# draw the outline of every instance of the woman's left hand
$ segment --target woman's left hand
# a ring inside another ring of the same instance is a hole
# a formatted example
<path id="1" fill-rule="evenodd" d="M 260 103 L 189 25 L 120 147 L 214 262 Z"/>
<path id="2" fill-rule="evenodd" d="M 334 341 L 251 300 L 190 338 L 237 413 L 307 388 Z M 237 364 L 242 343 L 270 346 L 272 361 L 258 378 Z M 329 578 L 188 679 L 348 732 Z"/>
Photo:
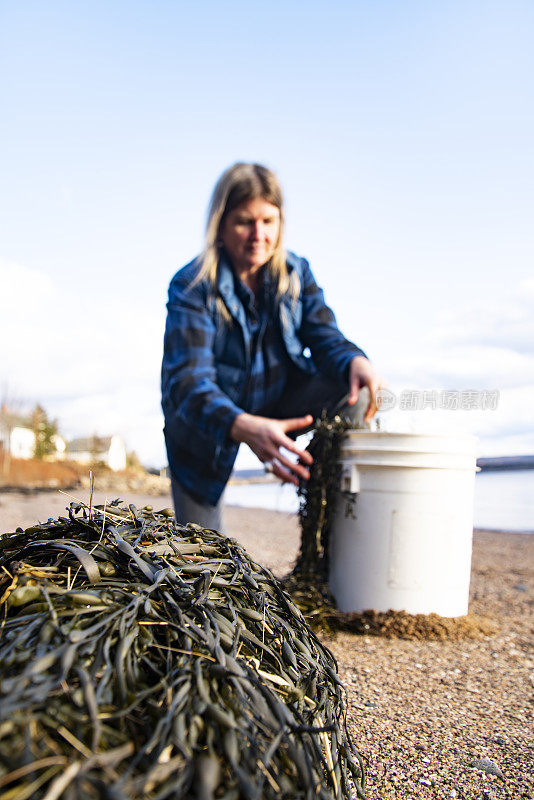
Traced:
<path id="1" fill-rule="evenodd" d="M 347 401 L 349 405 L 353 405 L 357 402 L 361 388 L 365 386 L 369 387 L 370 397 L 370 402 L 364 418 L 364 422 L 368 423 L 377 411 L 377 401 L 376 397 L 378 390 L 384 386 L 383 380 L 379 377 L 371 363 L 365 356 L 357 356 L 350 362 L 349 377 L 349 396 Z"/>

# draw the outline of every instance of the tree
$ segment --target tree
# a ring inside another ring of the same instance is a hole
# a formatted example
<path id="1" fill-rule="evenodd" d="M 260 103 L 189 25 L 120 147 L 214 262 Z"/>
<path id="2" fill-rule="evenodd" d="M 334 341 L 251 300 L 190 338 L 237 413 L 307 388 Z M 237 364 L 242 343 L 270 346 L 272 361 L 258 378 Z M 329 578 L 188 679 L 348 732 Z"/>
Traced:
<path id="1" fill-rule="evenodd" d="M 126 464 L 127 468 L 139 471 L 144 470 L 137 454 L 135 451 L 129 451 L 126 456 Z"/>
<path id="2" fill-rule="evenodd" d="M 58 432 L 58 421 L 49 419 L 45 410 L 38 404 L 37 404 L 31 416 L 32 428 L 35 434 L 35 459 L 41 459 L 56 452 L 56 447 L 53 440 Z"/>

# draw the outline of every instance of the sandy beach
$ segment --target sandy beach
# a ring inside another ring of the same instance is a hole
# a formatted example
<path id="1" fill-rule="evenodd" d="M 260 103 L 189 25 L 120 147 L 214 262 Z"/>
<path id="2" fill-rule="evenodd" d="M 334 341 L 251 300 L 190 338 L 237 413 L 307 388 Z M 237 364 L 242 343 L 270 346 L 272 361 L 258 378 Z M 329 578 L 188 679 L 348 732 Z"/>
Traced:
<path id="1" fill-rule="evenodd" d="M 441 641 L 418 641 L 338 634 L 325 640 L 338 660 L 340 674 L 348 693 L 350 731 L 367 765 L 367 798 L 379 800 L 422 798 L 461 798 L 467 800 L 502 798 L 534 798 L 534 670 L 533 633 L 534 535 L 475 531 L 469 612 L 489 618 L 497 628 L 496 634 L 479 640 Z M 226 520 L 227 534 L 240 540 L 254 557 L 281 577 L 289 571 L 299 546 L 299 528 L 296 516 L 271 511 L 228 507 Z M 63 514 L 71 498 L 58 492 L 21 493 L 0 491 L 0 532 L 6 532 Z M 169 497 L 131 495 L 124 499 L 139 507 L 149 503 L 157 509 L 172 505 Z M 97 492 L 95 502 L 104 502 L 105 497 Z M 87 503 L 87 492 L 76 496 Z"/>

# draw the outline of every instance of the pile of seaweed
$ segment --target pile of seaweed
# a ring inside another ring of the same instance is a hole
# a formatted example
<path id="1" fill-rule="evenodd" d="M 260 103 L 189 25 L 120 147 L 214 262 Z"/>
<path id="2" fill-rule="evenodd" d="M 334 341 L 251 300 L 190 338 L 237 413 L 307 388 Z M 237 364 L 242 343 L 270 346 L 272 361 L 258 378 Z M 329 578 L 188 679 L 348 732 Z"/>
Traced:
<path id="1" fill-rule="evenodd" d="M 341 628 L 335 601 L 328 588 L 329 554 L 329 542 L 333 520 L 339 503 L 345 503 L 345 513 L 351 515 L 353 498 L 349 493 L 344 493 L 340 490 L 341 478 L 340 450 L 344 434 L 352 425 L 339 414 L 331 419 L 324 415 L 316 421 L 313 437 L 307 449 L 313 457 L 309 480 L 301 482 L 298 492 L 300 497 L 299 518 L 301 533 L 300 550 L 293 570 L 284 580 L 284 585 L 314 630 L 329 633 Z"/>
<path id="2" fill-rule="evenodd" d="M 301 543 L 299 553 L 293 573 L 302 583 L 320 581 L 326 584 L 328 577 L 329 541 L 333 519 L 339 502 L 346 502 L 346 513 L 350 513 L 351 494 L 340 491 L 341 477 L 340 450 L 345 432 L 351 427 L 349 422 L 339 415 L 331 419 L 323 415 L 316 423 L 313 437 L 307 449 L 313 457 L 309 480 L 301 482 L 298 492 L 301 499 L 299 510 L 299 518 L 301 530 Z"/>
<path id="3" fill-rule="evenodd" d="M 332 655 L 317 639 L 290 598 L 270 572 L 253 561 L 236 541 L 195 525 L 179 526 L 169 510 L 124 508 L 116 501 L 102 508 L 72 503 L 65 517 L 0 537 L 0 796 L 1 800 L 102 798 L 112 800 L 183 798 L 238 800 L 242 798 L 319 798 L 323 800 L 363 797 L 362 763 L 346 729 L 346 698 Z"/>

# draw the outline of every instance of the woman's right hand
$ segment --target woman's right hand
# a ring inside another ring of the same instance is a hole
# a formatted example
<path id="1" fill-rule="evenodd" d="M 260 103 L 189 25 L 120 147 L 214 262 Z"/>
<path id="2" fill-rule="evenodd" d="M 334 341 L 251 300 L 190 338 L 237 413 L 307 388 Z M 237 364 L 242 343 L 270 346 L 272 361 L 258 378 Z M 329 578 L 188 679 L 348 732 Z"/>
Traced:
<path id="1" fill-rule="evenodd" d="M 309 472 L 303 464 L 310 466 L 313 460 L 308 451 L 298 448 L 293 440 L 287 436 L 287 432 L 309 428 L 313 421 L 313 417 L 309 415 L 302 417 L 279 420 L 243 413 L 236 417 L 230 430 L 230 436 L 237 443 L 245 442 L 263 463 L 272 464 L 272 470 L 275 475 L 285 482 L 290 482 L 298 486 L 300 479 L 309 480 Z M 294 462 L 281 452 L 280 447 L 296 454 L 303 463 Z"/>

